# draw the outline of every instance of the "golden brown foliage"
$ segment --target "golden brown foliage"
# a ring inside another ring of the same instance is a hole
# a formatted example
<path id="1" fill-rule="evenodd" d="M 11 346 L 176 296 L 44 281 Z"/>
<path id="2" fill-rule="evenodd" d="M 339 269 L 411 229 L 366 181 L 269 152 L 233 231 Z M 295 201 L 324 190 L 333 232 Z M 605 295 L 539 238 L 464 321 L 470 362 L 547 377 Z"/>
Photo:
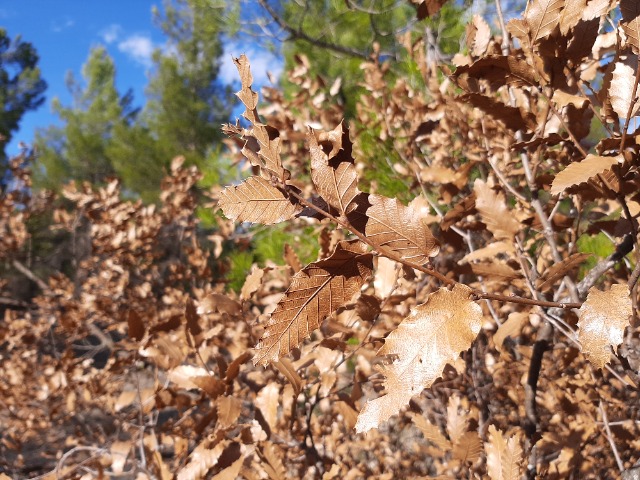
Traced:
<path id="1" fill-rule="evenodd" d="M 3 317 L 0 327 L 1 469 L 16 477 L 75 478 L 114 475 L 148 478 L 344 479 L 369 478 L 597 478 L 616 477 L 640 461 L 638 391 L 638 296 L 639 136 L 635 129 L 637 90 L 638 15 L 635 2 L 608 0 L 531 0 L 522 18 L 512 20 L 494 36 L 485 20 L 474 17 L 467 32 L 467 48 L 446 65 L 433 63 L 427 38 L 400 38 L 420 78 L 403 78 L 377 55 L 363 63 L 365 92 L 358 102 L 358 122 L 343 122 L 336 86 L 308 76 L 308 60 L 301 56 L 289 77 L 301 89 L 292 99 L 271 88 L 255 93 L 248 58 L 236 58 L 247 125 L 225 125 L 231 154 L 250 176 L 242 183 L 212 192 L 221 210 L 233 220 L 270 224 L 289 221 L 293 230 L 312 224 L 319 247 L 318 259 L 303 267 L 290 245 L 279 262 L 253 266 L 239 295 L 225 287 L 225 251 L 247 249 L 246 230 L 221 217 L 205 237 L 198 228 L 194 187 L 201 174 L 174 160 L 158 206 L 123 200 L 116 179 L 104 186 L 69 185 L 64 194 L 71 206 L 54 211 L 55 229 L 68 235 L 72 266 L 41 279 L 29 262 L 17 262 L 31 241 L 27 219 L 41 208 L 17 189 L 0 196 L 0 261 L 37 284 L 38 294 L 28 303 L 13 298 L 7 282 L 0 283 Z M 404 183 L 403 202 L 362 181 L 367 168 L 386 160 Z M 15 176 L 28 185 L 28 170 L 15 165 Z M 419 9 L 442 6 L 442 2 L 420 2 Z"/>

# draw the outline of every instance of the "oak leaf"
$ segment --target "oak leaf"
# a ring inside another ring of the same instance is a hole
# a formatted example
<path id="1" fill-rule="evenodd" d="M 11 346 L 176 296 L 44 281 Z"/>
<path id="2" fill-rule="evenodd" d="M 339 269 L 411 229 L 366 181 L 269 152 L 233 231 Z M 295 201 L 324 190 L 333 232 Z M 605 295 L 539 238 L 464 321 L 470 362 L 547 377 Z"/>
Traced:
<path id="1" fill-rule="evenodd" d="M 612 108 L 620 120 L 626 120 L 628 113 L 631 118 L 636 114 L 640 105 L 638 102 L 638 88 L 634 93 L 635 83 L 635 78 L 637 66 L 637 59 L 633 61 L 620 61 L 615 63 L 615 67 L 612 73 L 612 78 L 609 90 L 609 96 Z"/>
<path id="2" fill-rule="evenodd" d="M 584 10 L 586 6 L 586 0 L 566 0 L 566 2 L 559 21 L 561 34 L 566 36 L 570 31 L 573 28 L 579 23 L 582 18 Z"/>
<path id="3" fill-rule="evenodd" d="M 318 192 L 326 202 L 344 216 L 358 206 L 355 200 L 361 193 L 357 186 L 358 179 L 353 159 L 349 153 L 345 152 L 343 145 L 343 136 L 347 135 L 346 141 L 348 142 L 348 134 L 344 130 L 341 123 L 332 131 L 326 134 L 332 145 L 332 149 L 327 155 L 319 142 L 318 133 L 310 129 L 308 133 L 309 148 L 311 156 L 311 173 L 313 182 Z"/>
<path id="4" fill-rule="evenodd" d="M 487 472 L 491 480 L 513 480 L 520 479 L 523 473 L 522 464 L 524 459 L 523 452 L 521 445 L 521 436 L 517 433 L 506 438 L 501 431 L 497 430 L 494 425 L 490 425 L 488 429 L 488 440 L 485 444 L 485 449 L 487 456 Z"/>
<path id="5" fill-rule="evenodd" d="M 253 79 L 248 58 L 244 54 L 237 58 L 232 59 L 237 68 L 240 76 L 242 87 L 236 94 L 246 108 L 243 115 L 254 127 L 243 132 L 242 136 L 248 140 L 242 151 L 253 165 L 260 167 L 262 176 L 268 180 L 273 175 L 284 181 L 290 178 L 290 172 L 283 168 L 280 156 L 280 141 L 275 130 L 268 127 L 261 122 L 257 111 L 258 93 L 252 90 Z M 258 144 L 252 146 L 252 140 Z"/>
<path id="6" fill-rule="evenodd" d="M 567 188 L 587 181 L 591 178 L 608 170 L 614 165 L 623 161 L 622 155 L 606 157 L 588 154 L 586 158 L 580 162 L 574 162 L 567 166 L 564 170 L 557 174 L 552 183 L 550 190 L 551 194 L 558 194 L 562 192 Z"/>
<path id="7" fill-rule="evenodd" d="M 431 385 L 440 376 L 446 364 L 454 362 L 464 350 L 468 349 L 480 330 L 482 321 L 482 310 L 479 305 L 470 299 L 471 289 L 461 284 L 456 284 L 452 291 L 442 288 L 430 295 L 425 303 L 417 306 L 385 340 L 385 344 L 378 353 L 382 355 L 392 355 L 396 356 L 392 363 L 378 368 L 385 377 L 386 395 L 367 402 L 359 415 L 356 427 L 356 432 L 364 432 L 378 426 L 400 411 L 408 403 L 412 397 Z"/>
<path id="8" fill-rule="evenodd" d="M 480 59 L 470 65 L 458 67 L 454 73 L 454 77 L 468 76 L 470 79 L 488 81 L 494 91 L 505 85 L 515 86 L 530 85 L 537 85 L 541 82 L 536 72 L 525 60 L 512 56 L 504 56 L 492 55 Z M 465 89 L 469 92 L 480 92 L 479 88 L 471 82 L 466 82 Z"/>
<path id="9" fill-rule="evenodd" d="M 525 13 L 525 19 L 528 23 L 532 41 L 534 42 L 551 34 L 560 21 L 560 12 L 564 6 L 565 0 L 533 0 L 527 6 Z"/>
<path id="10" fill-rule="evenodd" d="M 430 258 L 436 256 L 439 251 L 439 246 L 428 226 L 423 220 L 423 216 L 415 205 L 404 206 L 398 199 L 371 194 L 368 197 L 369 206 L 366 210 L 366 223 L 364 229 L 365 236 L 377 247 L 388 249 L 397 254 L 402 258 L 416 264 L 422 265 L 428 262 Z M 359 225 L 359 220 L 354 220 L 353 225 Z M 354 211 L 354 214 L 361 215 L 359 211 Z"/>
<path id="11" fill-rule="evenodd" d="M 461 462 L 473 464 L 479 459 L 483 452 L 482 442 L 477 432 L 469 431 L 463 434 L 454 445 L 453 450 L 453 457 Z"/>
<path id="12" fill-rule="evenodd" d="M 505 199 L 503 194 L 494 191 L 491 184 L 476 178 L 474 185 L 474 190 L 476 197 L 475 206 L 487 228 L 494 236 L 497 240 L 512 240 L 521 227 L 518 222 L 512 215 L 506 205 Z"/>
<path id="13" fill-rule="evenodd" d="M 414 424 L 421 430 L 425 438 L 432 443 L 442 451 L 449 451 L 452 447 L 451 443 L 442 433 L 439 427 L 433 424 L 422 415 L 412 415 Z"/>
<path id="14" fill-rule="evenodd" d="M 622 20 L 620 24 L 627 38 L 627 43 L 631 45 L 633 51 L 636 55 L 640 54 L 640 3 L 636 0 L 620 0 L 620 8 L 622 15 Z"/>
<path id="15" fill-rule="evenodd" d="M 626 284 L 613 284 L 609 290 L 602 292 L 593 287 L 589 291 L 587 298 L 579 311 L 578 336 L 582 351 L 596 368 L 603 368 L 610 359 L 611 347 L 617 348 L 622 342 L 625 328 L 629 325 L 629 318 L 632 312 L 632 306 L 629 288 Z"/>
<path id="16" fill-rule="evenodd" d="M 491 31 L 489 26 L 485 20 L 479 15 L 474 15 L 471 22 L 467 25 L 466 34 L 467 38 L 466 39 L 467 46 L 474 56 L 479 57 L 485 53 L 491 38 Z"/>
<path id="17" fill-rule="evenodd" d="M 544 271 L 542 275 L 536 280 L 536 288 L 543 292 L 551 288 L 552 285 L 558 280 L 563 277 L 569 272 L 575 269 L 586 259 L 591 256 L 591 254 L 585 253 L 575 253 L 558 263 L 553 264 L 551 267 Z"/>
<path id="18" fill-rule="evenodd" d="M 252 176 L 237 186 L 231 186 L 226 188 L 221 192 L 218 205 L 227 217 L 233 220 L 244 222 L 258 223 L 269 225 L 285 221 L 291 218 L 303 209 L 290 197 L 281 190 L 262 177 Z"/>
<path id="19" fill-rule="evenodd" d="M 310 264 L 296 274 L 293 278 L 290 286 L 276 307 L 265 327 L 265 331 L 256 347 L 254 363 L 265 366 L 270 362 L 274 362 L 300 344 L 313 330 L 317 329 L 325 318 L 340 307 L 348 303 L 360 289 L 366 280 L 371 276 L 373 268 L 373 255 L 366 252 L 366 245 L 356 240 L 339 242 L 330 257 Z"/>

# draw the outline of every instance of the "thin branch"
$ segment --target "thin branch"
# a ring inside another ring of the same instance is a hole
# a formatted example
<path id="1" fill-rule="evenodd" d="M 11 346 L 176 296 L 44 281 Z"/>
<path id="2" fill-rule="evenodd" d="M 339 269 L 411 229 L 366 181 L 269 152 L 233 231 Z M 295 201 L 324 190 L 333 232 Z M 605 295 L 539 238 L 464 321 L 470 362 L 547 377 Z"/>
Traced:
<path id="1" fill-rule="evenodd" d="M 24 275 L 29 279 L 38 285 L 38 286 L 43 292 L 48 293 L 50 290 L 48 285 L 18 260 L 13 260 L 12 264 L 18 271 Z"/>
<path id="2" fill-rule="evenodd" d="M 599 408 L 602 418 L 606 433 L 607 439 L 610 445 L 620 472 L 624 472 L 624 466 L 619 454 L 613 438 L 611 430 L 609 426 L 607 415 L 601 399 L 599 403 Z"/>
<path id="3" fill-rule="evenodd" d="M 392 251 L 384 247 L 374 244 L 364 235 L 347 222 L 336 217 L 310 202 L 294 191 L 289 189 L 288 193 L 306 207 L 310 208 L 325 217 L 331 220 L 346 230 L 354 234 L 359 240 L 368 245 L 380 254 L 395 261 L 414 269 L 436 278 L 446 284 L 452 286 L 459 283 L 451 279 L 432 269 L 408 261 Z M 484 292 L 472 289 L 472 294 L 476 299 L 495 300 L 503 302 L 527 305 L 534 305 L 544 307 L 565 309 L 570 308 L 580 308 L 582 303 L 575 303 L 555 302 L 524 298 L 514 295 L 508 296 Z"/>
<path id="4" fill-rule="evenodd" d="M 325 41 L 321 39 L 311 37 L 300 28 L 295 28 L 290 25 L 282 18 L 278 14 L 268 3 L 266 0 L 258 0 L 258 2 L 267 12 L 276 23 L 284 30 L 289 33 L 291 39 L 304 41 L 309 43 L 312 45 L 346 55 L 365 60 L 369 60 L 370 54 L 349 47 Z"/>

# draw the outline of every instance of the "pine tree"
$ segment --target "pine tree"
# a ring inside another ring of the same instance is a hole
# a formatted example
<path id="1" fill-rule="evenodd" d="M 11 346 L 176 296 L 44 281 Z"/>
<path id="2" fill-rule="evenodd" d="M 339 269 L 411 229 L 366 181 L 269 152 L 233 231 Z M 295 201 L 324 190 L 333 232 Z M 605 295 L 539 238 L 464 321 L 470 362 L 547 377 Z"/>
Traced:
<path id="1" fill-rule="evenodd" d="M 100 183 L 116 173 L 114 168 L 115 130 L 128 128 L 137 113 L 132 107 L 132 97 L 130 93 L 121 96 L 116 89 L 115 82 L 116 69 L 113 60 L 103 47 L 95 47 L 91 52 L 87 61 L 82 70 L 83 84 L 81 84 L 70 74 L 67 79 L 67 85 L 73 97 L 72 106 L 63 106 L 57 97 L 53 102 L 53 108 L 64 124 L 62 127 L 52 127 L 36 133 L 36 146 L 38 154 L 38 167 L 35 173 L 35 182 L 36 186 L 57 190 L 65 183 L 72 179 Z"/>
<path id="2" fill-rule="evenodd" d="M 45 101 L 44 92 L 47 86 L 46 82 L 41 78 L 41 73 L 38 65 L 39 57 L 35 49 L 30 43 L 22 41 L 19 35 L 12 40 L 5 29 L 0 28 L 0 155 L 0 185 L 2 185 L 4 176 L 6 159 L 5 146 L 12 138 L 13 134 L 18 129 L 20 120 L 26 112 L 37 108 Z"/>
<path id="3" fill-rule="evenodd" d="M 221 28 L 220 9 L 212 7 L 209 3 L 195 0 L 178 0 L 171 3 L 165 3 L 164 14 L 154 11 L 157 22 L 167 38 L 165 50 L 155 50 L 153 57 L 154 65 L 152 77 L 146 91 L 148 101 L 132 129 L 116 128 L 118 154 L 115 167 L 129 189 L 139 192 L 145 200 L 152 200 L 157 194 L 159 183 L 173 157 L 184 154 L 188 164 L 197 165 L 211 184 L 217 180 L 220 172 L 219 153 L 221 136 L 220 125 L 229 119 L 232 102 L 231 92 L 218 81 L 220 59 L 223 49 L 220 37 Z"/>

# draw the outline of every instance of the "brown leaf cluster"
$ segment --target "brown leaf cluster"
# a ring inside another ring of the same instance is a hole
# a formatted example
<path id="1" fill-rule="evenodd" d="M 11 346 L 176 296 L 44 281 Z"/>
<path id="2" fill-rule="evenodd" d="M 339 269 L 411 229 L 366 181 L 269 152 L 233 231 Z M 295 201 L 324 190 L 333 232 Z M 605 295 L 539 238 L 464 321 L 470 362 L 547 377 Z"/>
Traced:
<path id="1" fill-rule="evenodd" d="M 298 89 L 290 98 L 272 87 L 256 93 L 247 57 L 236 58 L 247 124 L 226 124 L 229 150 L 248 177 L 243 182 L 212 193 L 224 214 L 235 221 L 271 224 L 288 221 L 293 231 L 312 224 L 319 252 L 317 260 L 302 266 L 291 244 L 278 259 L 253 267 L 239 293 L 226 288 L 226 251 L 248 249 L 246 229 L 220 216 L 212 232 L 198 228 L 196 184 L 201 175 L 175 158 L 157 206 L 123 199 L 117 179 L 102 186 L 70 185 L 64 190 L 64 208 L 46 197 L 33 201 L 20 187 L 0 194 L 0 259 L 3 270 L 31 282 L 36 293 L 26 301 L 14 297 L 9 279 L 0 281 L 0 361 L 2 365 L 0 467 L 14 477 L 74 478 L 106 475 L 145 478 L 491 478 L 614 478 L 640 461 L 638 392 L 640 360 L 637 325 L 638 243 L 640 136 L 636 130 L 637 96 L 638 10 L 634 1 L 534 0 L 497 35 L 493 23 L 475 16 L 468 28 L 465 48 L 447 64 L 430 55 L 430 38 L 407 35 L 399 39 L 419 78 L 400 76 L 389 58 L 376 54 L 362 64 L 365 79 L 355 121 L 344 122 L 338 84 L 309 76 L 309 60 L 299 56 L 288 78 Z M 54 220 L 51 232 L 68 239 L 58 268 L 51 274 L 29 258 L 29 221 L 45 210 Z M 387 161 L 406 186 L 398 198 L 382 195 L 378 185 L 361 181 L 379 161 Z M 17 161 L 13 176 L 29 186 L 29 170 Z M 417 8 L 438 7 L 444 2 L 421 2 Z"/>

